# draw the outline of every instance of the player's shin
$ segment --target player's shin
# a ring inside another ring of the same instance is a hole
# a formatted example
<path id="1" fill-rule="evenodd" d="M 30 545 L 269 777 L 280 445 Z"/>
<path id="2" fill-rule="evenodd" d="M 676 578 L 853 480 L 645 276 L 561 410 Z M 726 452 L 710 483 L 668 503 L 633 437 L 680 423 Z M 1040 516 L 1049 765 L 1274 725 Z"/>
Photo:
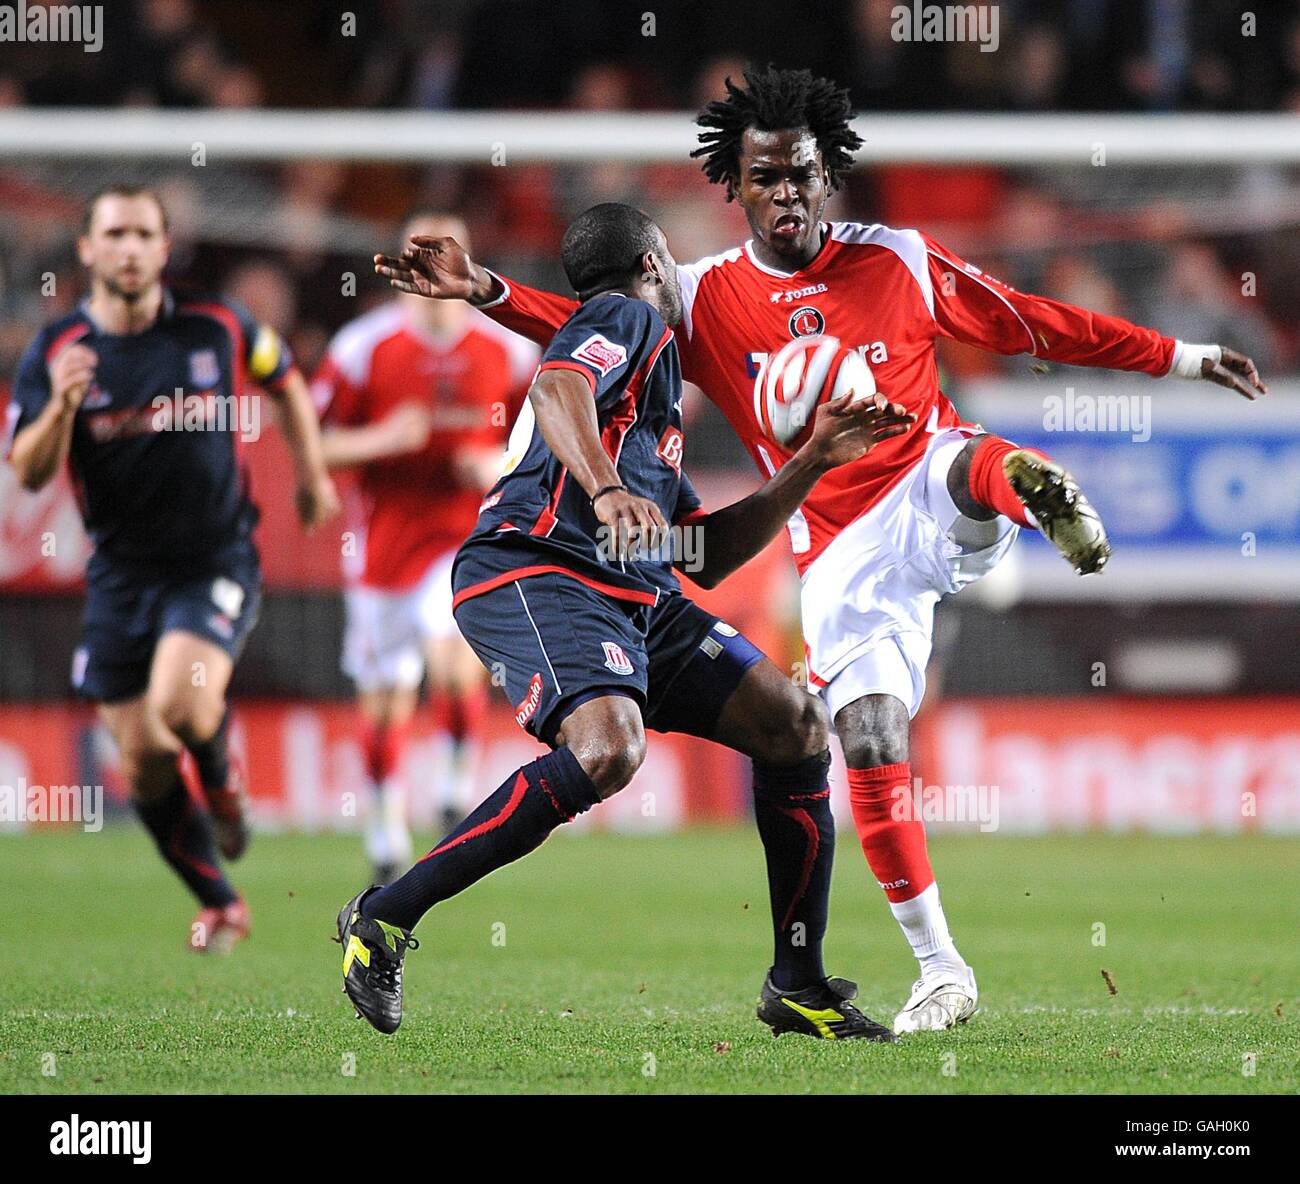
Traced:
<path id="1" fill-rule="evenodd" d="M 780 766 L 754 761 L 754 805 L 756 821 L 765 852 L 774 935 L 774 961 L 770 979 L 779 990 L 796 991 L 825 980 L 821 949 L 827 924 L 829 892 L 834 851 L 834 824 L 830 807 L 828 780 L 829 754 L 824 752 L 793 765 Z"/>
<path id="2" fill-rule="evenodd" d="M 474 686 L 450 689 L 438 695 L 434 702 L 435 728 L 444 738 L 444 759 L 441 764 L 442 785 L 439 800 L 448 827 L 455 825 L 472 808 L 477 790 L 481 747 L 481 737 L 487 710 L 488 693 L 486 686 Z"/>
<path id="3" fill-rule="evenodd" d="M 386 881 L 412 857 L 412 847 L 408 826 L 405 785 L 401 778 L 400 767 L 410 730 L 409 722 L 390 720 L 381 722 L 363 718 L 361 738 L 371 792 L 369 822 L 366 834 L 367 856 L 375 866 L 377 879 Z"/>
<path id="4" fill-rule="evenodd" d="M 596 804 L 601 799 L 595 785 L 569 749 L 563 746 L 516 771 L 441 842 L 393 884 L 366 896 L 361 906 L 363 915 L 411 930 L 434 904 L 453 896 L 496 869 L 518 859 L 538 847 L 555 828 Z"/>
<path id="5" fill-rule="evenodd" d="M 238 895 L 221 870 L 213 838 L 203 811 L 196 806 L 177 771 L 170 787 L 163 795 L 147 802 L 136 800 L 137 813 L 154 840 L 161 855 L 205 907 L 222 908 L 237 902 Z"/>
<path id="6" fill-rule="evenodd" d="M 913 805 L 911 766 L 908 761 L 870 768 L 848 770 L 851 806 L 862 849 L 872 871 L 884 890 L 893 913 L 920 964 L 923 978 L 964 970 L 966 966 L 951 939 L 928 854 L 924 825 Z"/>
<path id="7" fill-rule="evenodd" d="M 226 859 L 239 859 L 247 848 L 250 836 L 247 805 L 247 794 L 242 767 L 230 756 L 228 744 L 230 713 L 226 710 L 215 732 L 206 740 L 187 743 L 187 749 L 204 798 L 207 803 L 214 836 Z"/>

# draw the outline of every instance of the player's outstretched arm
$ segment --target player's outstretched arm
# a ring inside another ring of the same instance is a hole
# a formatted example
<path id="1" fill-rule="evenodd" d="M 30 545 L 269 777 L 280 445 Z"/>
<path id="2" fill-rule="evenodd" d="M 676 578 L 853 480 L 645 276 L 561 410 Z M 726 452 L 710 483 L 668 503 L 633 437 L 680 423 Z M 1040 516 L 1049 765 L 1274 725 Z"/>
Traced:
<path id="1" fill-rule="evenodd" d="M 15 434 L 8 458 L 24 488 L 32 492 L 39 491 L 53 479 L 68 456 L 77 411 L 94 377 L 97 358 L 92 350 L 82 344 L 74 344 L 63 350 L 48 368 L 49 398 L 35 419 Z"/>
<path id="2" fill-rule="evenodd" d="M 1191 345 L 1115 316 L 1098 313 L 1046 297 L 1020 292 L 973 266 L 926 235 L 920 235 L 926 246 L 935 323 L 943 335 L 1003 355 L 1024 354 L 1067 364 L 1211 381 L 1252 400 L 1268 392 L 1251 358 L 1222 345 Z"/>
<path id="3" fill-rule="evenodd" d="M 704 534 L 696 553 L 703 566 L 688 573 L 695 582 L 710 589 L 757 555 L 779 532 L 827 471 L 860 458 L 876 443 L 906 433 L 917 419 L 900 404 L 890 404 L 882 394 L 855 403 L 852 392 L 817 409 L 812 436 L 768 482 L 748 497 L 694 521 Z"/>
<path id="4" fill-rule="evenodd" d="M 577 303 L 564 297 L 503 279 L 473 261 L 463 247 L 451 236 L 413 236 L 399 256 L 374 255 L 375 271 L 400 292 L 438 299 L 461 299 L 479 308 L 506 327 L 544 346 L 577 308 Z"/>
<path id="5" fill-rule="evenodd" d="M 356 467 L 380 460 L 417 453 L 425 447 L 432 431 L 433 419 L 431 411 L 415 402 L 401 403 L 380 420 L 356 426 L 325 426 L 321 433 L 324 462 L 329 469 Z"/>
<path id="6" fill-rule="evenodd" d="M 298 371 L 292 369 L 270 393 L 281 411 L 280 422 L 293 459 L 296 482 L 295 500 L 300 522 L 305 529 L 311 530 L 327 522 L 339 512 L 341 505 L 325 463 L 318 419 L 306 382 Z"/>
<path id="7" fill-rule="evenodd" d="M 589 382 L 577 370 L 554 367 L 542 371 L 529 389 L 529 397 L 538 426 L 549 448 L 591 499 L 594 512 L 608 532 L 612 558 L 625 558 L 636 546 L 657 546 L 666 536 L 667 526 L 657 505 L 648 499 L 632 495 L 623 485 L 614 464 L 601 443 L 596 407 Z"/>

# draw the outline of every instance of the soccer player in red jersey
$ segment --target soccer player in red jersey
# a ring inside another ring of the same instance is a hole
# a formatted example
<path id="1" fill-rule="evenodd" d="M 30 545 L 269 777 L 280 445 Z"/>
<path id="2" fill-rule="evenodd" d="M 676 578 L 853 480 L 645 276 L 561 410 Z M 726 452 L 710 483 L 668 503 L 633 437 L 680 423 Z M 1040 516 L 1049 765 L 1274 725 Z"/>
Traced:
<path id="1" fill-rule="evenodd" d="M 357 687 L 372 814 L 366 848 L 381 883 L 410 861 L 412 850 L 399 765 L 426 670 L 437 728 L 442 738 L 442 807 L 451 825 L 473 804 L 479 732 L 486 694 L 483 668 L 461 637 L 451 614 L 450 564 L 456 550 L 473 528 L 483 494 L 497 476 L 510 415 L 537 363 L 538 348 L 460 302 L 434 302 L 404 295 L 344 326 L 334 338 L 312 388 L 324 422 L 325 461 L 333 468 L 356 467 L 365 499 L 365 521 L 359 528 L 360 544 L 345 558 L 347 622 L 342 666 Z M 457 217 L 432 213 L 411 219 L 404 234 L 466 236 L 465 224 Z"/>
<path id="2" fill-rule="evenodd" d="M 780 470 L 790 454 L 763 436 L 754 413 L 753 384 L 763 360 L 793 337 L 824 332 L 862 350 L 883 393 L 917 415 L 916 427 L 823 477 L 788 526 L 799 574 L 809 682 L 826 700 L 846 757 L 852 808 L 863 851 L 920 965 L 920 977 L 893 1025 L 897 1033 L 951 1027 L 975 1014 L 978 998 L 974 975 L 950 937 L 917 811 L 894 808 L 911 793 L 909 726 L 923 695 L 937 600 L 980 577 L 1004 556 L 1021 527 L 1039 529 L 1080 573 L 1099 571 L 1110 554 L 1105 531 L 1074 479 L 1050 459 L 963 421 L 939 388 L 935 344 L 943 336 L 998 353 L 1217 383 L 1251 400 L 1266 390 L 1251 359 L 1225 346 L 1187 344 L 1122 320 L 1019 291 L 991 277 L 920 231 L 822 219 L 826 202 L 848 172 L 857 146 L 847 92 L 803 69 L 750 71 L 699 116 L 704 172 L 744 209 L 753 237 L 742 246 L 678 268 L 685 312 L 678 341 L 683 374 L 721 408 L 765 476 Z M 421 240 L 376 266 L 400 290 L 469 300 L 518 332 L 545 341 L 575 308 L 573 301 L 511 283 L 472 262 L 452 241 Z"/>

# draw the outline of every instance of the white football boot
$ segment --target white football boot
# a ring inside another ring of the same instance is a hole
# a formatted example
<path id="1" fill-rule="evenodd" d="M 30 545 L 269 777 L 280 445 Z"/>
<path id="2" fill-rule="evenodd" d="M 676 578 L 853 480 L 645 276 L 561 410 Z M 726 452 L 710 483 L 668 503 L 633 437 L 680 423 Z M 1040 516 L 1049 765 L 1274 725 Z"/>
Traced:
<path id="1" fill-rule="evenodd" d="M 970 1019 L 978 1010 L 978 991 L 973 971 L 967 966 L 964 972 L 949 973 L 917 981 L 906 1004 L 894 1019 L 893 1028 L 896 1034 L 947 1029 Z"/>

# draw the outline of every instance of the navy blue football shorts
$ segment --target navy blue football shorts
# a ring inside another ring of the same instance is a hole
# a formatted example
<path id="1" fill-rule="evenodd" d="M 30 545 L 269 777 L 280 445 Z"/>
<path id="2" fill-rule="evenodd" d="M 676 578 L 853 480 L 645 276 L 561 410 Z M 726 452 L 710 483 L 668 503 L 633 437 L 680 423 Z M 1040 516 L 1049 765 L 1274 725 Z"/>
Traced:
<path id="1" fill-rule="evenodd" d="M 646 728 L 710 738 L 723 707 L 745 673 L 765 655 L 734 629 L 679 593 L 660 595 L 658 605 L 645 605 L 614 598 L 562 572 L 532 574 L 461 600 L 453 613 L 460 630 L 492 676 L 493 685 L 503 685 L 522 728 L 551 746 L 565 718 L 582 702 L 609 694 L 622 694 L 635 700 L 641 707 Z"/>
<path id="2" fill-rule="evenodd" d="M 258 554 L 252 540 L 244 539 L 179 566 L 116 559 L 97 551 L 88 563 L 86 599 L 80 643 L 73 660 L 72 683 L 79 694 L 94 701 L 110 703 L 137 697 L 147 689 L 154 648 L 166 632 L 185 631 L 217 645 L 236 661 L 257 621 L 261 598 L 261 574 Z"/>

